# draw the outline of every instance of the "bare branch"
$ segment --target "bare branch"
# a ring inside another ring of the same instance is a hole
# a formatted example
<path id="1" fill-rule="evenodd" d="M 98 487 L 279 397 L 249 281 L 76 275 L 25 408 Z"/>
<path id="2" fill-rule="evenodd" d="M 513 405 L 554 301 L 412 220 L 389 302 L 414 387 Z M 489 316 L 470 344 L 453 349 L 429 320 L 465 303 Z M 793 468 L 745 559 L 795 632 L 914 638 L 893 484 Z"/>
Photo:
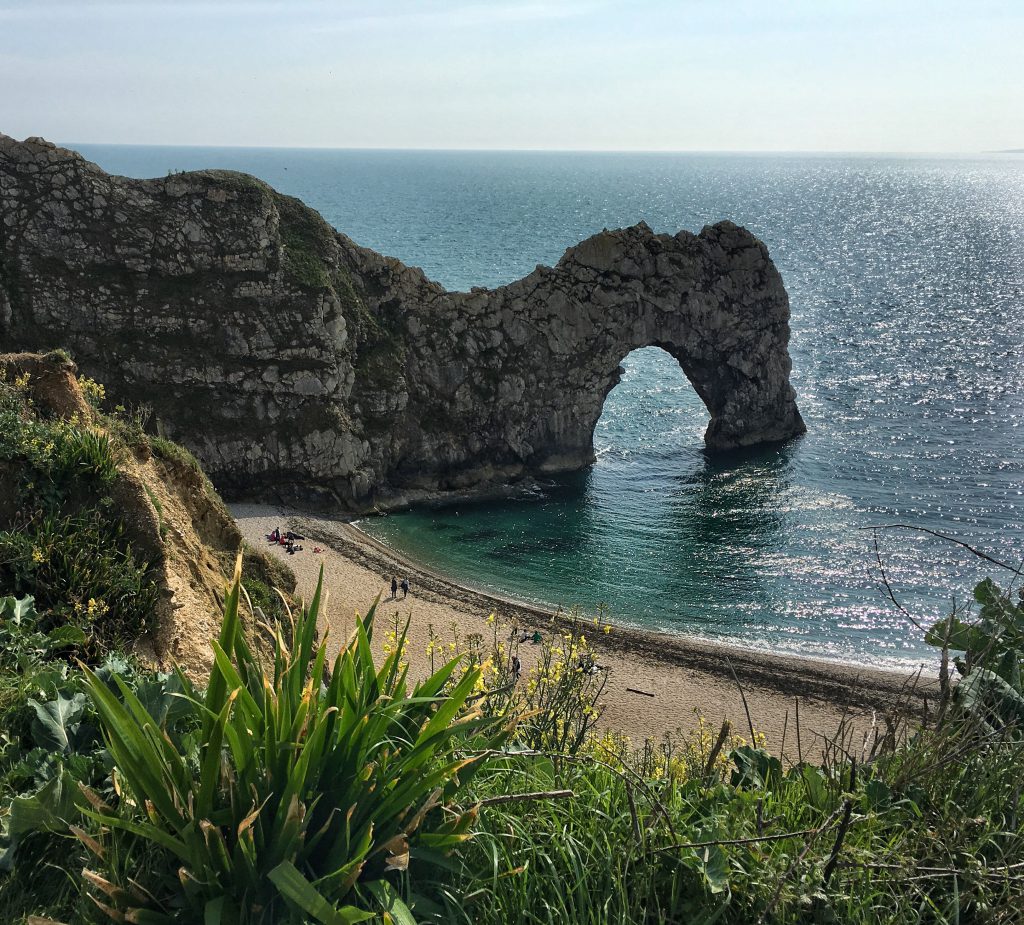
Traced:
<path id="1" fill-rule="evenodd" d="M 879 547 L 878 536 L 879 529 L 884 529 L 877 527 L 873 529 L 873 535 L 874 549 L 882 584 L 892 602 L 897 608 L 917 629 L 923 632 L 925 631 L 921 623 L 912 616 L 909 612 L 897 599 L 887 576 Z"/>
<path id="2" fill-rule="evenodd" d="M 802 830 L 736 839 L 715 840 L 700 842 L 678 843 L 660 847 L 654 850 L 654 853 L 659 853 L 676 850 L 721 846 L 732 846 L 777 841 L 797 837 L 804 837 L 818 834 L 819 829 Z"/>
<path id="3" fill-rule="evenodd" d="M 907 530 L 924 533 L 962 547 L 981 559 L 1019 576 L 1021 572 L 1021 567 L 1007 564 L 974 547 L 968 543 L 955 537 L 924 527 L 900 523 L 872 525 L 859 528 L 865 530 L 869 529 L 876 532 L 880 530 Z"/>
<path id="4" fill-rule="evenodd" d="M 489 798 L 479 801 L 478 806 L 490 806 L 513 802 L 549 800 L 573 798 L 575 794 L 573 790 L 565 789 L 539 792 L 530 792 L 514 794 L 508 794 Z"/>

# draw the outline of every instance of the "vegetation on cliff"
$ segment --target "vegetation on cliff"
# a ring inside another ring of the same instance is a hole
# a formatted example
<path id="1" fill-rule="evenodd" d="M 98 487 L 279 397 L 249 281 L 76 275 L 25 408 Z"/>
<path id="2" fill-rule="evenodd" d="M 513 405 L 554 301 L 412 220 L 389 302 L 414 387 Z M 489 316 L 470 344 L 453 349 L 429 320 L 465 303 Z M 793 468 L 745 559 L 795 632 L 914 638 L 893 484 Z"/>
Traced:
<path id="1" fill-rule="evenodd" d="M 202 669 L 186 648 L 192 622 L 215 632 L 221 604 L 223 580 L 243 542 L 233 520 L 194 457 L 179 445 L 145 432 L 147 410 L 116 408 L 104 413 L 104 386 L 81 376 L 67 354 L 57 352 L 44 356 L 26 354 L 0 355 L 0 591 L 17 597 L 32 595 L 44 632 L 60 632 L 81 657 L 93 662 L 110 650 L 141 645 L 158 661 L 174 657 L 202 673 Z M 274 585 L 289 593 L 295 585 L 289 572 L 258 551 L 246 550 L 246 580 L 253 594 L 274 607 Z M 176 617 L 188 608 L 188 622 Z M 197 647 L 205 649 L 206 638 L 200 637 Z"/>
<path id="2" fill-rule="evenodd" d="M 110 434 L 90 425 L 88 409 L 80 408 L 67 417 L 46 414 L 30 397 L 31 373 L 25 372 L 8 381 L 5 370 L 0 369 L 0 462 L 7 475 L 3 504 L 7 512 L 0 526 L 0 587 L 17 596 L 31 594 L 40 613 L 39 629 L 85 647 L 94 655 L 104 647 L 124 645 L 151 631 L 158 591 L 147 553 L 134 546 L 111 493 L 118 478 L 118 457 L 124 448 Z"/>

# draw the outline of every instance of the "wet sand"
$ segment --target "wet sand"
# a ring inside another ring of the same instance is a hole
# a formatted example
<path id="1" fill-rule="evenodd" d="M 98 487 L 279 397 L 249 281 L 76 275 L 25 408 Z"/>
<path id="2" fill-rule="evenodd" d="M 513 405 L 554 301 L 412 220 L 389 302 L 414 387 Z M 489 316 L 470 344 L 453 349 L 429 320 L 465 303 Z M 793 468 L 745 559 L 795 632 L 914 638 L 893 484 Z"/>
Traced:
<path id="1" fill-rule="evenodd" d="M 790 761 L 798 760 L 797 712 L 799 708 L 799 748 L 804 759 L 817 757 L 845 719 L 859 751 L 865 735 L 872 738 L 875 728 L 885 732 L 884 714 L 919 710 L 934 691 L 934 683 L 902 673 L 854 667 L 835 662 L 776 654 L 614 625 L 610 633 L 597 632 L 587 640 L 593 643 L 599 664 L 609 669 L 602 724 L 639 742 L 694 729 L 699 715 L 717 728 L 728 717 L 735 732 L 749 738 L 744 696 L 755 729 L 766 736 L 768 749 Z M 426 651 L 431 629 L 448 641 L 454 633 L 491 635 L 488 616 L 496 613 L 505 639 L 511 626 L 548 633 L 554 632 L 559 618 L 553 613 L 462 587 L 399 556 L 348 523 L 271 505 L 233 504 L 231 510 L 248 542 L 282 558 L 296 572 L 299 596 L 310 598 L 322 564 L 329 596 L 327 614 L 335 647 L 349 636 L 356 613 L 364 613 L 379 594 L 382 598 L 379 626 L 411 617 L 408 652 L 413 674 L 428 670 Z M 305 535 L 304 550 L 294 555 L 267 543 L 266 536 L 276 527 Z M 390 576 L 408 577 L 412 587 L 407 599 L 390 600 Z M 529 671 L 536 651 L 528 642 L 520 648 L 524 670 Z M 376 642 L 381 647 L 386 631 L 379 631 Z"/>

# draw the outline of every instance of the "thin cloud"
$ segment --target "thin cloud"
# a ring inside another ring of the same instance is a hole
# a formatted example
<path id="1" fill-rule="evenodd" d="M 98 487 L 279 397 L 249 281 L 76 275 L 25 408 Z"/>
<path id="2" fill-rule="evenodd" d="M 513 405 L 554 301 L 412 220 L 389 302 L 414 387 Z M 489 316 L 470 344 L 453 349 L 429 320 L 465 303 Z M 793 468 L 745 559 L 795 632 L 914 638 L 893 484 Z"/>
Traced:
<path id="1" fill-rule="evenodd" d="M 579 17 L 597 8 L 600 4 L 592 2 L 568 3 L 510 3 L 465 4 L 453 7 L 448 4 L 439 4 L 432 8 L 425 9 L 422 3 L 410 9 L 371 13 L 340 18 L 315 28 L 319 32 L 343 32 L 364 29 L 425 26 L 455 28 L 472 28 L 484 26 L 570 19 Z"/>
<path id="2" fill-rule="evenodd" d="M 314 18 L 322 21 L 313 30 L 326 32 L 345 31 L 366 28 L 442 24 L 452 27 L 470 27 L 494 24 L 566 19 L 583 15 L 603 4 L 594 2 L 562 2 L 557 4 L 536 2 L 470 3 L 453 6 L 447 2 L 399 4 L 382 13 L 378 4 L 363 1 L 342 3 L 325 0 L 296 0 L 285 5 L 277 0 L 154 0 L 0 0 L 0 21 L 33 21 L 59 19 L 94 20 L 115 17 L 119 19 L 181 18 L 204 19 L 235 18 L 240 15 L 286 14 L 290 18 Z"/>

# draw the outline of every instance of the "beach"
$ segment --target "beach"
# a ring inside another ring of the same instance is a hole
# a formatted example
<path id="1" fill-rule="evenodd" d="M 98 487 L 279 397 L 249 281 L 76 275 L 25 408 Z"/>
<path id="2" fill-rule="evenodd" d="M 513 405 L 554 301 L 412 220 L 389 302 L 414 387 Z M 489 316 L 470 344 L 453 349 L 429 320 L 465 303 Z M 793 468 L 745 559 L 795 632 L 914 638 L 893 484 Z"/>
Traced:
<path id="1" fill-rule="evenodd" d="M 842 723 L 856 732 L 849 740 L 860 750 L 864 740 L 886 731 L 886 715 L 919 711 L 934 691 L 934 682 L 917 676 L 711 643 L 687 637 L 613 626 L 607 634 L 598 628 L 590 640 L 608 677 L 601 723 L 607 729 L 628 735 L 634 743 L 687 733 L 702 719 L 716 728 L 727 718 L 735 733 L 748 738 L 750 723 L 764 738 L 767 749 L 789 761 L 818 759 Z M 381 596 L 376 644 L 379 652 L 395 619 L 410 620 L 407 652 L 413 676 L 425 674 L 429 667 L 426 653 L 431 631 L 448 641 L 454 633 L 491 635 L 488 617 L 494 614 L 505 638 L 512 627 L 547 634 L 556 631 L 558 617 L 553 613 L 465 588 L 404 559 L 345 521 L 266 504 L 231 504 L 230 508 L 247 542 L 281 558 L 297 575 L 297 596 L 309 600 L 323 566 L 332 655 L 349 636 L 357 613 L 363 614 Z M 304 535 L 303 550 L 293 555 L 265 539 L 276 528 Z M 390 600 L 390 577 L 409 578 L 411 589 L 407 597 Z M 525 643 L 520 649 L 525 673 L 531 669 L 537 648 Z"/>

